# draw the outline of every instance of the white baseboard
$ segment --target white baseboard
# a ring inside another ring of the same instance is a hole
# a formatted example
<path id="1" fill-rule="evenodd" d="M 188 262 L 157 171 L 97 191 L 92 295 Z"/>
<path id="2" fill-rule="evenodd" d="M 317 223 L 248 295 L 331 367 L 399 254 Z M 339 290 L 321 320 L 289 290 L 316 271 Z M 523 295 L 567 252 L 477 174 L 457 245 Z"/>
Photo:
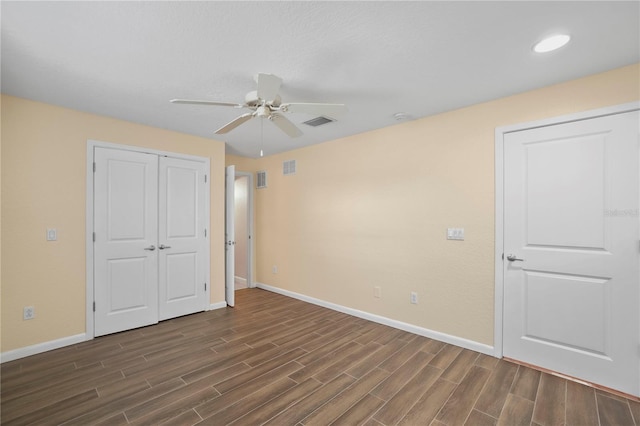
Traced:
<path id="1" fill-rule="evenodd" d="M 493 347 L 485 344 L 439 332 L 392 319 L 325 301 L 265 284 L 256 282 L 256 287 L 340 312 L 416 334 L 485 354 L 495 356 Z M 0 363 L 7 362 L 82 342 L 88 340 L 86 333 L 66 337 L 21 348 L 0 353 Z M 225 301 L 210 303 L 208 310 L 222 309 L 228 305 Z"/>
<path id="2" fill-rule="evenodd" d="M 235 281 L 245 285 L 247 285 L 247 279 L 239 276 L 234 276 L 234 279 Z"/>
<path id="3" fill-rule="evenodd" d="M 226 301 L 220 301 L 222 302 L 217 302 L 210 304 L 208 309 L 206 310 L 214 310 L 228 307 Z"/>
<path id="4" fill-rule="evenodd" d="M 75 335 L 33 345 L 21 348 L 0 353 L 0 363 L 11 361 L 33 355 L 68 346 L 88 340 L 90 340 L 85 333 Z M 208 310 L 212 310 L 226 308 L 228 304 L 224 301 L 209 304 Z"/>
<path id="5" fill-rule="evenodd" d="M 485 354 L 491 356 L 495 356 L 494 347 L 474 341 L 417 326 L 411 324 L 377 315 L 325 301 L 308 296 L 265 284 L 256 282 L 256 287 L 269 291 L 297 299 L 330 309 L 381 324 L 440 341 Z"/>
<path id="6" fill-rule="evenodd" d="M 45 352 L 67 346 L 86 341 L 87 340 L 86 333 L 79 334 L 58 339 L 29 346 L 4 352 L 0 354 L 0 363 L 11 361 L 33 355 Z"/>
<path id="7" fill-rule="evenodd" d="M 84 333 L 66 337 L 21 348 L 0 353 L 0 363 L 11 361 L 33 355 L 45 352 L 89 340 L 86 333 Z M 207 310 L 212 310 L 224 308 L 228 305 L 225 301 L 211 303 Z"/>

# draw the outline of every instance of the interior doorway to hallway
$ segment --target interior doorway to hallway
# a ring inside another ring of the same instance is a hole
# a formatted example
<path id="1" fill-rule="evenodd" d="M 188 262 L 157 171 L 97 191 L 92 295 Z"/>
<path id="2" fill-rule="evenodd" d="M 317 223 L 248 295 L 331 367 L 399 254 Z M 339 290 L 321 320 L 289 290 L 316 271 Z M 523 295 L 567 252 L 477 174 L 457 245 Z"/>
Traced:
<path id="1" fill-rule="evenodd" d="M 252 204 L 252 176 L 250 173 L 236 172 L 234 183 L 235 219 L 234 223 L 235 235 L 235 265 L 234 286 L 235 290 L 246 288 L 254 287 L 252 276 L 252 227 L 253 223 Z"/>

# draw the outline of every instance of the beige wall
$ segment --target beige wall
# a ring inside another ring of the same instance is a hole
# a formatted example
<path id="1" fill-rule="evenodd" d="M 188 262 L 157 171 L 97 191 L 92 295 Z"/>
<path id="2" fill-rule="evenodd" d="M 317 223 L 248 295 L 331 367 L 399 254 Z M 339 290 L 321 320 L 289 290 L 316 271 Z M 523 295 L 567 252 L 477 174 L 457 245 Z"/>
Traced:
<path id="1" fill-rule="evenodd" d="M 640 100 L 640 67 L 633 65 L 624 68 L 406 123 L 256 160 L 228 157 L 226 162 L 244 171 L 268 170 L 268 188 L 256 191 L 256 249 L 257 281 L 334 303 L 493 346 L 494 316 L 494 132 L 497 127 Z M 447 227 L 465 227 L 465 241 L 445 240 Z M 282 160 L 297 159 L 297 174 L 282 176 Z M 408 298 L 411 291 L 419 292 L 419 304 L 411 305 Z M 382 287 L 382 298 L 373 298 L 373 286 Z M 272 274 L 272 265 L 278 265 L 278 274 Z"/>
<path id="2" fill-rule="evenodd" d="M 226 155 L 225 162 L 226 166 L 235 165 L 236 167 L 236 171 L 251 172 L 255 172 L 259 170 L 259 160 L 250 158 L 231 155 Z"/>
<path id="3" fill-rule="evenodd" d="M 2 231 L 2 281 L 1 352 L 83 333 L 85 329 L 85 265 L 86 143 L 89 139 L 207 157 L 211 162 L 211 303 L 224 300 L 224 210 L 224 143 L 80 112 L 3 95 L 1 115 Z M 23 306 L 35 306 L 36 319 L 22 321 Z M 55 242 L 46 242 L 45 237 L 46 227 L 57 228 L 59 239 Z"/>
<path id="4" fill-rule="evenodd" d="M 2 352 L 85 332 L 85 162 L 87 138 L 207 157 L 212 163 L 211 212 L 211 252 L 212 302 L 224 300 L 224 248 L 214 242 L 224 240 L 224 162 L 237 165 L 238 171 L 268 170 L 270 187 L 255 192 L 256 281 L 489 345 L 493 345 L 494 158 L 494 131 L 497 127 L 638 100 L 640 96 L 640 68 L 636 65 L 399 125 L 256 160 L 229 156 L 225 160 L 223 143 L 2 95 L 1 126 L 1 287 Z M 465 227 L 465 242 L 446 241 L 446 227 Z M 281 173 L 282 160 L 297 159 L 297 175 L 284 177 Z M 22 307 L 35 305 L 36 319 L 22 321 Z M 58 242 L 45 242 L 45 228 L 58 228 Z M 409 304 L 409 291 L 419 292 L 420 304 Z M 372 298 L 375 285 L 382 286 L 382 298 Z M 274 264 L 280 269 L 277 275 L 270 271 Z"/>

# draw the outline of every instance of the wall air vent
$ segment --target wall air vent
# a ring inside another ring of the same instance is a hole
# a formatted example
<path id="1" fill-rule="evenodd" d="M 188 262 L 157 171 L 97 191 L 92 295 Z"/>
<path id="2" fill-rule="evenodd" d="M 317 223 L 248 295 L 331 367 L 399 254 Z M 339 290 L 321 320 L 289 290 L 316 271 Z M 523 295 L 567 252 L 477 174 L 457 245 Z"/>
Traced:
<path id="1" fill-rule="evenodd" d="M 313 119 L 304 122 L 302 123 L 310 126 L 315 127 L 316 127 L 330 123 L 336 120 L 322 116 L 320 116 Z"/>
<path id="2" fill-rule="evenodd" d="M 257 189 L 266 188 L 267 186 L 267 176 L 266 171 L 258 171 L 256 174 L 256 185 Z"/>
<path id="3" fill-rule="evenodd" d="M 292 175 L 296 173 L 296 160 L 289 160 L 283 162 L 283 175 Z"/>

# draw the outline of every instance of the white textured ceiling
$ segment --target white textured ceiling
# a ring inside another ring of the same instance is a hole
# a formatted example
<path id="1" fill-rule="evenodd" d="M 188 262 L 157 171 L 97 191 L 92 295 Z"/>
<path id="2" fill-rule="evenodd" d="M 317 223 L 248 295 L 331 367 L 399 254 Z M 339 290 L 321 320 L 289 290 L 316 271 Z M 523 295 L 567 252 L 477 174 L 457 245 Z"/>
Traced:
<path id="1" fill-rule="evenodd" d="M 315 102 L 346 103 L 350 111 L 339 121 L 315 129 L 299 123 L 314 117 L 298 114 L 287 115 L 305 133 L 301 138 L 289 139 L 271 123 L 264 123 L 264 148 L 267 155 L 396 124 L 394 113 L 403 112 L 417 118 L 640 62 L 640 2 L 515 2 L 18 2 L 1 1 L 1 88 L 3 93 L 227 142 L 227 152 L 256 158 L 260 149 L 260 120 L 254 119 L 225 135 L 214 135 L 214 131 L 245 111 L 232 108 L 169 104 L 171 98 L 191 98 L 243 103 L 245 94 L 255 88 L 254 75 L 259 72 L 276 74 L 284 80 L 281 95 L 284 102 Z M 572 34 L 572 43 L 548 55 L 533 54 L 530 46 L 542 36 L 562 31 Z"/>

